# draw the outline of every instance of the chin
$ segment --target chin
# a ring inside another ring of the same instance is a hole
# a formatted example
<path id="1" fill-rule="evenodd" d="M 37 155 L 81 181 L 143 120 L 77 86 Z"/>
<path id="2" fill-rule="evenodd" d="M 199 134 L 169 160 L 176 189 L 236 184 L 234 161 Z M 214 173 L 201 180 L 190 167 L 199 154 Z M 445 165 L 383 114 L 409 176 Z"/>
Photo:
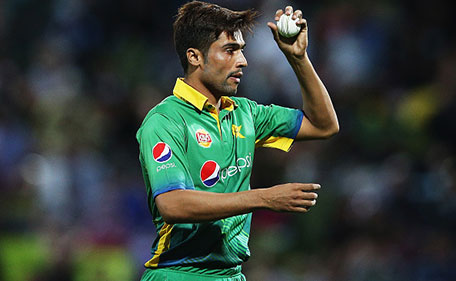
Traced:
<path id="1" fill-rule="evenodd" d="M 237 85 L 235 86 L 234 87 L 230 85 L 226 85 L 223 90 L 223 95 L 229 96 L 236 95 L 238 89 Z"/>
<path id="2" fill-rule="evenodd" d="M 233 96 L 237 94 L 237 88 L 234 89 L 226 94 L 228 96 Z"/>

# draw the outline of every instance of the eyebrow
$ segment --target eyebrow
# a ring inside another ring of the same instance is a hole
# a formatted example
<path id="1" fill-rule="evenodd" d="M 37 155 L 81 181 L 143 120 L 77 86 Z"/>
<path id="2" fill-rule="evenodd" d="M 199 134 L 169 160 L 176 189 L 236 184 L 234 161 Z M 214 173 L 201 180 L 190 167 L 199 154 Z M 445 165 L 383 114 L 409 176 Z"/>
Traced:
<path id="1" fill-rule="evenodd" d="M 238 43 L 228 43 L 224 45 L 223 44 L 222 48 L 228 48 L 226 47 L 236 48 L 240 48 L 242 49 L 246 47 L 246 44 L 245 43 L 242 45 Z"/>

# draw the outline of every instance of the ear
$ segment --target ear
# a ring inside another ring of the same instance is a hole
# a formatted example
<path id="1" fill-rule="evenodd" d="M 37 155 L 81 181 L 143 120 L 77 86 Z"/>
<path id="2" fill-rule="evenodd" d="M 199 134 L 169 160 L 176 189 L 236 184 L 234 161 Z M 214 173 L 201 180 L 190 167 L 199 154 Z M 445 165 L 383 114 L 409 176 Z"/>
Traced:
<path id="1" fill-rule="evenodd" d="M 188 62 L 190 66 L 197 67 L 204 64 L 204 58 L 202 52 L 197 49 L 193 48 L 189 48 L 186 53 Z"/>

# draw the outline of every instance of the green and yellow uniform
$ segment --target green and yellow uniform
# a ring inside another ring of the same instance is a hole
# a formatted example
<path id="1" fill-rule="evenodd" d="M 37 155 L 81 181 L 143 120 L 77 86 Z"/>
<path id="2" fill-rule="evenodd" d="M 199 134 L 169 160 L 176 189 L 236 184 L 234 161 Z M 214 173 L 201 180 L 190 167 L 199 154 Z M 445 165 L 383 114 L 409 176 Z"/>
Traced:
<path id="1" fill-rule="evenodd" d="M 228 193 L 249 190 L 255 147 L 270 147 L 288 151 L 300 127 L 303 116 L 302 111 L 274 105 L 264 106 L 244 98 L 234 97 L 221 97 L 219 115 L 213 106 L 207 102 L 207 98 L 178 78 L 172 94 L 148 112 L 136 136 L 140 146 L 140 161 L 147 190 L 149 206 L 158 235 L 152 246 L 152 258 L 144 264 L 148 268 L 163 268 L 195 274 L 201 274 L 221 276 L 233 276 L 240 273 L 242 262 L 246 261 L 250 255 L 248 244 L 250 230 L 251 214 L 239 215 L 211 222 L 197 223 L 167 224 L 161 216 L 153 200 L 159 194 L 178 189 L 200 190 L 209 192 Z"/>

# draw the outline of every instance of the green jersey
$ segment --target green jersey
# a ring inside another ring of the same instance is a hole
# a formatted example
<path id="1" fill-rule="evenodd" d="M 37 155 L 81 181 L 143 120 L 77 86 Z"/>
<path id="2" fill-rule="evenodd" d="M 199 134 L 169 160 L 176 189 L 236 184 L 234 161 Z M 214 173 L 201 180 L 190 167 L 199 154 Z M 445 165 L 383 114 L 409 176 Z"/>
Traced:
<path id="1" fill-rule="evenodd" d="M 288 151 L 300 127 L 303 116 L 303 111 L 274 105 L 264 106 L 244 98 L 234 97 L 221 97 L 219 114 L 206 97 L 178 78 L 172 95 L 165 99 L 148 113 L 137 133 L 137 138 L 140 148 L 140 160 L 148 197 L 148 203 L 157 231 L 157 237 L 152 246 L 152 258 L 144 265 L 149 268 L 166 267 L 174 267 L 189 271 L 216 269 L 240 268 L 240 264 L 248 259 L 250 255 L 248 244 L 250 230 L 251 214 L 239 215 L 215 221 L 200 223 L 169 224 L 165 222 L 155 204 L 154 199 L 157 195 L 178 189 L 225 193 L 244 191 L 250 189 L 250 181 L 255 147 L 271 147 Z"/>

